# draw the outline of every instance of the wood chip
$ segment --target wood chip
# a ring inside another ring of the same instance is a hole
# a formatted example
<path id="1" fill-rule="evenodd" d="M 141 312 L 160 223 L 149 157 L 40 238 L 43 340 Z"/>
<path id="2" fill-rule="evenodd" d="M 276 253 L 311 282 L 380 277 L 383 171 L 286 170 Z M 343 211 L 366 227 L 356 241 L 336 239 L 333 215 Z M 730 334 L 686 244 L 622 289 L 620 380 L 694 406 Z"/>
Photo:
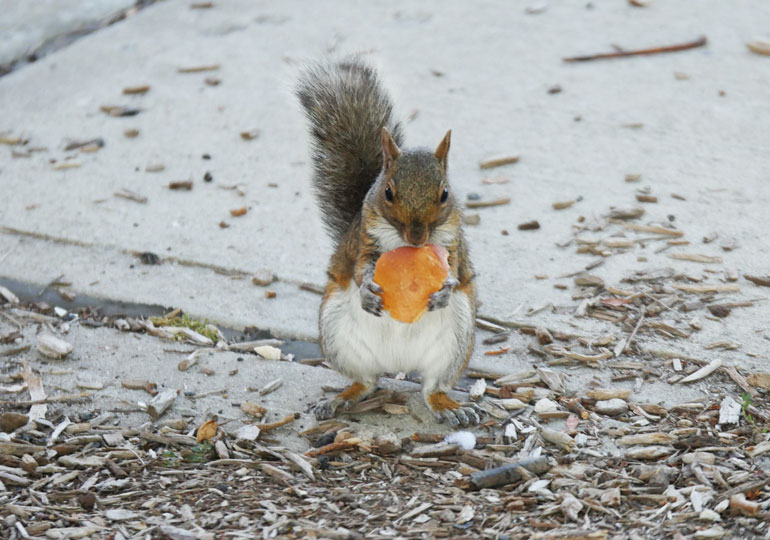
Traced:
<path id="1" fill-rule="evenodd" d="M 480 208 L 496 206 L 505 205 L 509 204 L 511 199 L 508 197 L 501 198 L 484 201 L 479 200 L 477 201 L 466 201 L 466 208 Z"/>
<path id="2" fill-rule="evenodd" d="M 519 156 L 507 156 L 509 157 L 498 158 L 480 162 L 479 165 L 480 169 L 488 169 L 516 163 L 520 160 Z"/>
<path id="3" fill-rule="evenodd" d="M 658 226 L 651 226 L 625 222 L 622 222 L 622 225 L 625 229 L 640 232 L 678 237 L 684 236 L 684 232 L 679 230 Z"/>
<path id="4" fill-rule="evenodd" d="M 146 94 L 150 89 L 150 85 L 140 85 L 138 86 L 127 87 L 123 89 L 123 94 L 130 95 L 142 94 Z"/>
<path id="5" fill-rule="evenodd" d="M 220 64 L 211 64 L 210 65 L 206 65 L 183 67 L 181 67 L 176 70 L 180 73 L 197 73 L 202 72 L 220 70 Z"/>
<path id="6" fill-rule="evenodd" d="M 707 263 L 722 263 L 722 258 L 717 256 L 711 256 L 699 254 L 677 253 L 669 254 L 669 258 L 688 261 L 692 262 Z"/>
<path id="7" fill-rule="evenodd" d="M 766 56 L 770 55 L 770 39 L 763 37 L 757 37 L 746 43 L 747 48 L 753 53 Z"/>
<path id="8" fill-rule="evenodd" d="M 702 379 L 706 377 L 722 366 L 722 359 L 717 359 L 704 366 L 688 376 L 679 381 L 681 383 L 687 383 L 696 381 Z"/>

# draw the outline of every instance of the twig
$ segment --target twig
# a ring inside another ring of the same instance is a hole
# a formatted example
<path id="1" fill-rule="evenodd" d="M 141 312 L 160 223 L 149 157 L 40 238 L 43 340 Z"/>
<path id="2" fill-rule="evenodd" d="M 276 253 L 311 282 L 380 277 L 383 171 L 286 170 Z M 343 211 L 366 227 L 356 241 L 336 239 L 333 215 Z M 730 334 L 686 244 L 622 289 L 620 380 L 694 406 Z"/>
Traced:
<path id="1" fill-rule="evenodd" d="M 614 58 L 655 54 L 681 51 L 700 47 L 706 45 L 707 41 L 707 37 L 703 36 L 696 40 L 676 45 L 626 51 L 622 50 L 609 53 L 602 53 L 590 55 L 569 57 L 563 58 L 563 62 L 580 62 Z"/>
<path id="2" fill-rule="evenodd" d="M 16 408 L 48 403 L 72 401 L 88 397 L 89 395 L 86 391 L 78 394 L 71 394 L 49 397 L 44 399 L 40 399 L 21 401 L 16 400 L 4 401 L 0 401 L 0 405 L 7 405 Z"/>
<path id="3" fill-rule="evenodd" d="M 643 312 L 633 330 L 627 339 L 622 345 L 622 347 L 619 346 L 615 348 L 614 352 L 615 358 L 626 352 L 627 349 L 634 339 L 640 327 L 643 322 L 645 317 Z"/>
<path id="4" fill-rule="evenodd" d="M 265 424 L 261 424 L 257 425 L 262 433 L 266 432 L 288 424 L 292 422 L 300 416 L 299 413 L 293 413 L 276 422 Z"/>
<path id="5" fill-rule="evenodd" d="M 14 348 L 5 350 L 0 352 L 0 357 L 9 356 L 25 352 L 31 348 L 31 344 L 18 347 Z"/>

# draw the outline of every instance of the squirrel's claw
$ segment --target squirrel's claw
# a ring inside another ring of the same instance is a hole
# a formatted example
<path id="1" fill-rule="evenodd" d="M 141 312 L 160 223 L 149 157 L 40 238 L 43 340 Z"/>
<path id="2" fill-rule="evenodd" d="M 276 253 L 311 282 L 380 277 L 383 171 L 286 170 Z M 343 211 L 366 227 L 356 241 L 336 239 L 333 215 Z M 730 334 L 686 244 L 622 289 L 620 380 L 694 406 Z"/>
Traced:
<path id="1" fill-rule="evenodd" d="M 478 425 L 481 420 L 479 410 L 470 404 L 464 404 L 458 408 L 445 410 L 435 413 L 436 420 L 440 423 L 446 421 L 451 425 L 455 427 L 460 426 Z"/>
<path id="2" fill-rule="evenodd" d="M 366 275 L 363 280 L 360 288 L 361 300 L 361 305 L 363 310 L 377 317 L 381 316 L 383 305 L 382 297 L 377 294 L 382 292 L 382 288 L 374 282 L 371 275 Z"/>
<path id="3" fill-rule="evenodd" d="M 444 308 L 448 305 L 450 296 L 454 289 L 459 283 L 456 279 L 449 277 L 444 283 L 440 290 L 430 295 L 428 306 L 428 310 L 431 311 Z"/>

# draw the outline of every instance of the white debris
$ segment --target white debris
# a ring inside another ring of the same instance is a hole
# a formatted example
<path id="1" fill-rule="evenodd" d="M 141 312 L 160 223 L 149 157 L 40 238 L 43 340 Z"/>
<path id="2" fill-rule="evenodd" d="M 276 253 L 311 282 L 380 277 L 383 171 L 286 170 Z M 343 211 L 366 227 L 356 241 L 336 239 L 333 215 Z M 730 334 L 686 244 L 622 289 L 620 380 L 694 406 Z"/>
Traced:
<path id="1" fill-rule="evenodd" d="M 468 431 L 457 431 L 446 436 L 443 442 L 451 444 L 456 444 L 466 450 L 471 450 L 475 448 L 476 442 L 476 436 L 472 433 Z"/>
<path id="2" fill-rule="evenodd" d="M 281 351 L 279 348 L 268 345 L 264 345 L 253 348 L 255 352 L 263 358 L 269 360 L 281 360 Z"/>

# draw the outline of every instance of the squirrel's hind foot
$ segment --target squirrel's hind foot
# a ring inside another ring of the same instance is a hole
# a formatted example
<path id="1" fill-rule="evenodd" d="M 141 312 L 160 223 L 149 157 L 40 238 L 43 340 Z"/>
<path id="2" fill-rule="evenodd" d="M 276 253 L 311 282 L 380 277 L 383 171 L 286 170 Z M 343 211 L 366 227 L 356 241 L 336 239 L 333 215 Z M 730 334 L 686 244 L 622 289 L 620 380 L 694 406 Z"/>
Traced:
<path id="1" fill-rule="evenodd" d="M 319 401 L 316 405 L 310 408 L 318 420 L 322 420 L 329 419 L 335 416 L 340 407 L 346 409 L 370 395 L 376 388 L 376 384 L 372 383 L 363 383 L 355 382 L 338 395 L 331 399 Z"/>
<path id="2" fill-rule="evenodd" d="M 439 391 L 429 395 L 427 399 L 427 404 L 433 412 L 437 422 L 442 423 L 446 421 L 453 426 L 463 426 L 476 425 L 480 423 L 483 410 L 473 403 L 461 404 L 453 400 L 444 392 Z"/>

